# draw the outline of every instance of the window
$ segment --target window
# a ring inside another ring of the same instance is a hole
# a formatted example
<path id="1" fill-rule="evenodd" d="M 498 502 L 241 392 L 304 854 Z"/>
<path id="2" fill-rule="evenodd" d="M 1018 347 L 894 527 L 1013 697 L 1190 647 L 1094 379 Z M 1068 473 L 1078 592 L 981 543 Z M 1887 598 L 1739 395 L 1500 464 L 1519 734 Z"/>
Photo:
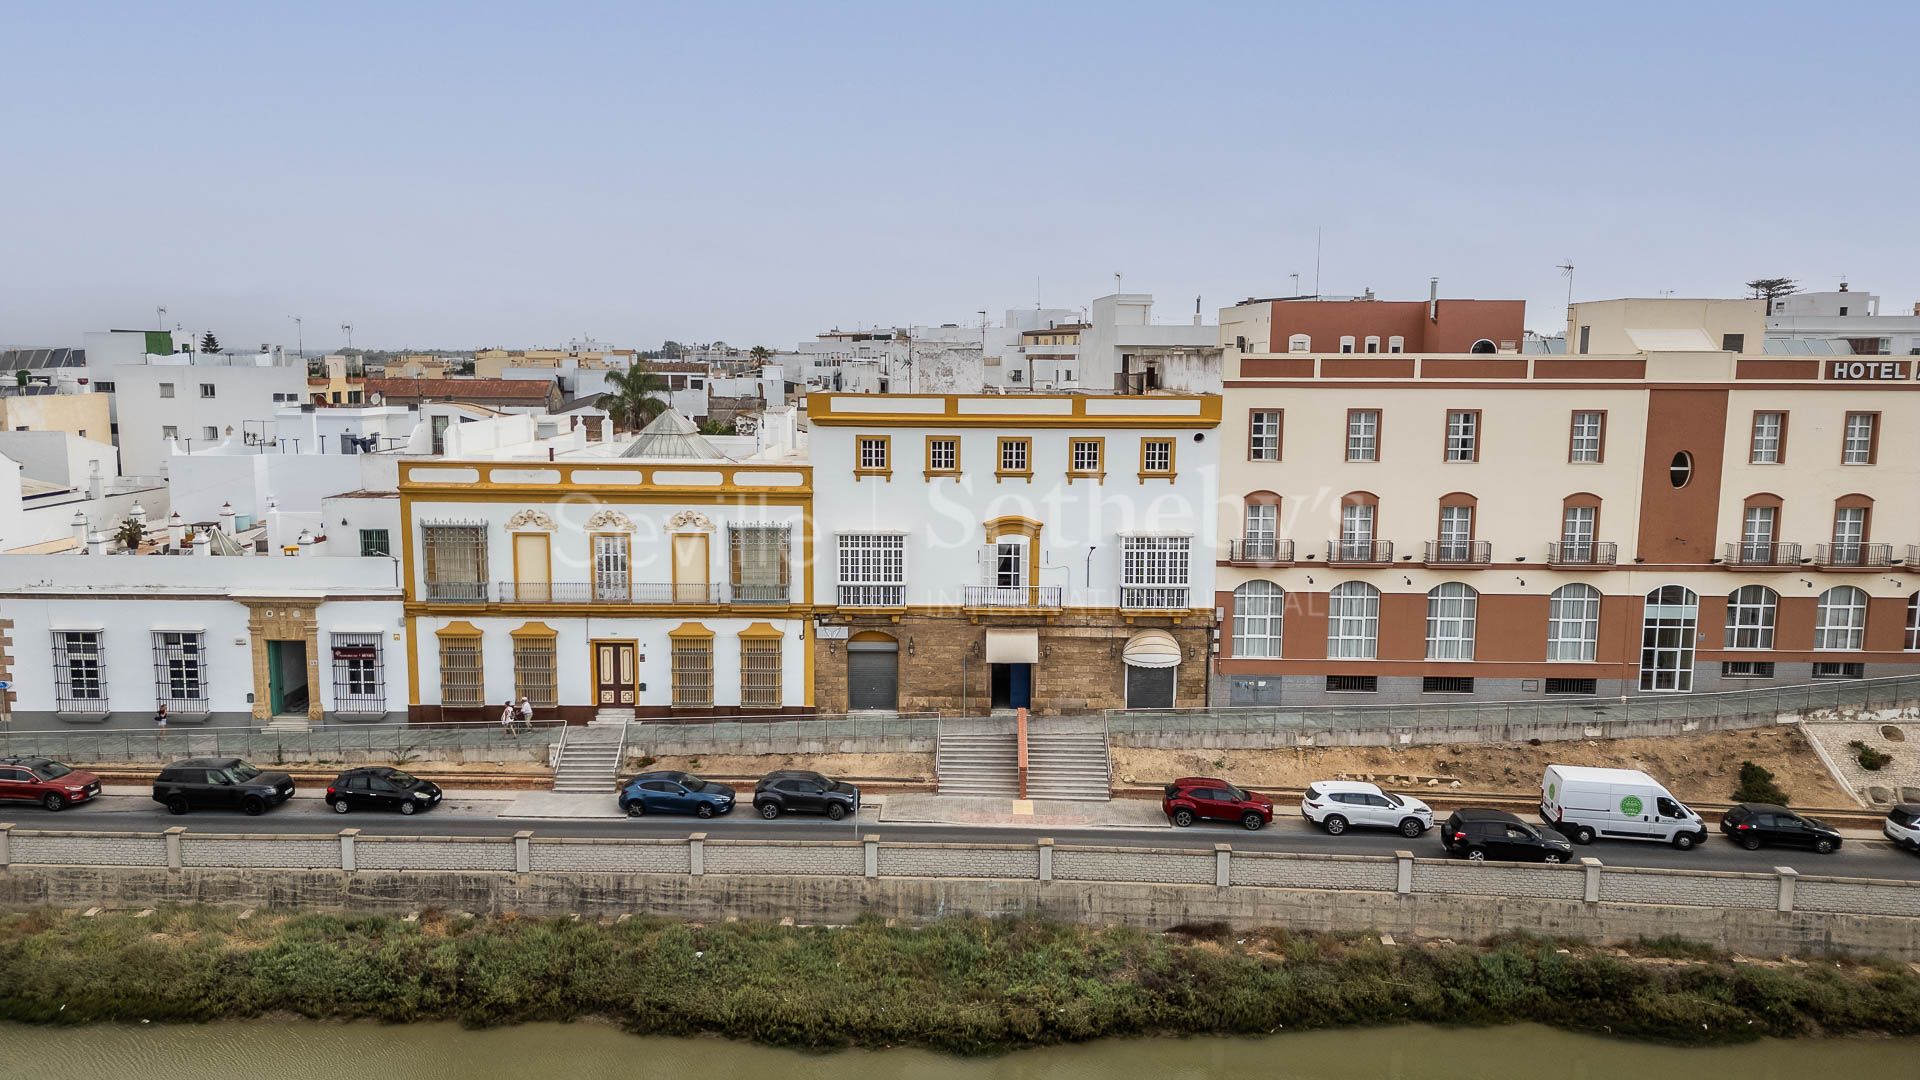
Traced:
<path id="1" fill-rule="evenodd" d="M 1777 511 L 1776 507 L 1761 505 L 1749 505 L 1744 510 L 1741 545 L 1741 562 L 1770 565 L 1774 560 L 1774 540 Z"/>
<path id="2" fill-rule="evenodd" d="M 1387 351 L 1391 354 L 1401 354 L 1404 350 L 1404 337 L 1397 335 L 1388 337 L 1388 347 Z"/>
<path id="3" fill-rule="evenodd" d="M 684 637 L 671 639 L 671 678 L 672 706 L 678 708 L 700 708 L 713 706 L 713 640 L 709 637 Z"/>
<path id="4" fill-rule="evenodd" d="M 856 476 L 879 476 L 891 478 L 890 436 L 884 435 L 875 436 L 863 435 L 857 438 L 857 459 Z"/>
<path id="5" fill-rule="evenodd" d="M 1427 658 L 1431 660 L 1472 660 L 1474 655 L 1477 603 L 1477 591 L 1462 583 L 1450 582 L 1437 586 L 1428 592 L 1427 625 Z"/>
<path id="6" fill-rule="evenodd" d="M 1370 335 L 1365 338 L 1364 345 L 1364 350 L 1366 353 L 1373 354 L 1379 353 L 1380 349 L 1381 339 L 1377 336 Z"/>
<path id="7" fill-rule="evenodd" d="M 1281 655 L 1284 600 L 1284 591 L 1274 582 L 1263 580 L 1245 582 L 1234 590 L 1234 609 L 1232 635 L 1232 653 L 1237 658 L 1278 659 Z"/>
<path id="8" fill-rule="evenodd" d="M 1658 588 L 1647 594 L 1644 613 L 1641 657 L 1640 690 L 1647 691 L 1689 692 L 1692 688 L 1698 609 L 1697 595 L 1684 587 L 1671 585 Z"/>
<path id="9" fill-rule="evenodd" d="M 1778 411 L 1756 411 L 1753 415 L 1750 448 L 1750 464 L 1782 464 L 1787 413 Z"/>
<path id="10" fill-rule="evenodd" d="M 1280 461 L 1281 410 L 1252 410 L 1249 415 L 1249 446 L 1248 459 L 1254 461 Z"/>
<path id="11" fill-rule="evenodd" d="M 790 526 L 783 524 L 731 524 L 728 529 L 731 592 L 734 602 L 786 602 L 790 592 Z"/>
<path id="12" fill-rule="evenodd" d="M 1360 502 L 1347 502 L 1342 505 L 1339 557 L 1351 561 L 1367 561 L 1373 558 L 1373 539 L 1377 507 L 1370 503 Z"/>
<path id="13" fill-rule="evenodd" d="M 1164 609 L 1185 608 L 1189 601 L 1189 558 L 1190 538 L 1183 536 L 1129 536 L 1123 538 L 1121 608 L 1126 609 Z"/>
<path id="14" fill-rule="evenodd" d="M 330 640 L 333 677 L 333 707 L 338 711 L 348 713 L 385 713 L 386 707 L 380 633 L 333 633 Z"/>
<path id="15" fill-rule="evenodd" d="M 1763 585 L 1748 585 L 1736 590 L 1728 596 L 1725 647 L 1729 649 L 1770 649 L 1774 647 L 1775 628 L 1777 615 L 1778 593 Z"/>
<path id="16" fill-rule="evenodd" d="M 1104 477 L 1104 438 L 1077 438 L 1070 441 L 1070 475 L 1075 476 L 1099 478 Z"/>
<path id="17" fill-rule="evenodd" d="M 162 429 L 163 440 L 178 440 L 179 436 L 178 427 L 173 425 L 164 425 Z"/>
<path id="18" fill-rule="evenodd" d="M 199 397 L 202 399 L 213 399 L 216 395 L 216 389 L 215 384 L 204 384 L 199 384 Z"/>
<path id="19" fill-rule="evenodd" d="M 1152 477 L 1171 477 L 1174 473 L 1174 440 L 1169 438 L 1150 438 L 1141 440 L 1140 475 L 1141 479 Z"/>
<path id="20" fill-rule="evenodd" d="M 1580 325 L 1578 333 L 1577 353 L 1583 355 L 1589 353 L 1591 330 L 1591 325 Z"/>
<path id="21" fill-rule="evenodd" d="M 1430 676 L 1422 678 L 1422 693 L 1472 693 L 1474 689 L 1474 679 L 1470 677 L 1444 676 L 1437 677 Z"/>
<path id="22" fill-rule="evenodd" d="M 1596 463 L 1602 461 L 1605 413 L 1601 411 L 1581 410 L 1572 412 L 1569 460 L 1578 463 Z"/>
<path id="23" fill-rule="evenodd" d="M 445 523 L 422 525 L 426 595 L 427 601 L 452 601 L 485 602 L 487 595 L 487 530 L 483 523 Z"/>
<path id="24" fill-rule="evenodd" d="M 1436 546 L 1436 554 L 1439 559 L 1449 561 L 1467 561 L 1473 558 L 1473 521 L 1474 507 L 1470 505 L 1443 505 L 1440 509 L 1438 542 Z"/>
<path id="25" fill-rule="evenodd" d="M 524 695 L 532 705 L 549 706 L 557 705 L 557 675 L 556 652 L 557 637 L 549 634 L 516 635 L 513 639 L 514 675 L 516 700 Z"/>
<path id="26" fill-rule="evenodd" d="M 1598 507 L 1589 505 L 1569 505 L 1564 507 L 1561 536 L 1561 561 L 1569 563 L 1589 563 L 1593 561 Z"/>
<path id="27" fill-rule="evenodd" d="M 1375 693 L 1378 689 L 1378 676 L 1366 675 L 1328 675 L 1326 679 L 1325 687 L 1328 692 L 1343 693 Z"/>
<path id="28" fill-rule="evenodd" d="M 101 380 L 93 382 L 94 391 L 100 393 L 116 393 L 116 385 L 114 381 Z"/>
<path id="29" fill-rule="evenodd" d="M 1863 412 L 1847 413 L 1843 443 L 1842 465 L 1866 465 L 1875 463 L 1877 448 L 1877 413 Z"/>
<path id="30" fill-rule="evenodd" d="M 172 383 L 166 383 L 158 383 L 159 397 L 163 399 L 171 399 L 175 397 L 175 385 Z"/>
<path id="31" fill-rule="evenodd" d="M 55 685 L 58 708 L 63 711 L 104 711 L 106 702 L 102 640 L 102 630 L 57 631 L 52 634 Z"/>
<path id="32" fill-rule="evenodd" d="M 926 472 L 929 477 L 935 475 L 958 475 L 960 470 L 959 465 L 959 441 L 958 437 L 940 436 L 929 436 L 926 441 Z"/>
<path id="33" fill-rule="evenodd" d="M 1550 661 L 1567 662 L 1591 662 L 1596 659 L 1601 593 L 1594 587 L 1580 582 L 1560 587 L 1550 595 L 1546 659 Z"/>
<path id="34" fill-rule="evenodd" d="M 741 638 L 741 704 L 743 708 L 777 710 L 782 706 L 782 644 L 780 638 Z"/>
<path id="35" fill-rule="evenodd" d="M 1031 439 L 1024 437 L 1002 437 L 998 439 L 997 455 L 998 461 L 997 478 L 1011 477 L 1022 477 L 1031 480 Z"/>
<path id="36" fill-rule="evenodd" d="M 1597 693 L 1597 680 L 1590 678 L 1549 678 L 1544 681 L 1544 692 L 1549 695 L 1592 695 Z"/>
<path id="37" fill-rule="evenodd" d="M 1472 462 L 1478 460 L 1478 440 L 1480 413 L 1476 410 L 1452 410 L 1447 413 L 1446 445 L 1445 460 L 1449 462 Z"/>
<path id="38" fill-rule="evenodd" d="M 1350 462 L 1369 462 L 1379 460 L 1380 412 L 1376 410 L 1349 410 L 1347 420 L 1347 441 L 1346 460 Z"/>
<path id="39" fill-rule="evenodd" d="M 202 430 L 202 439 L 210 444 L 218 441 L 220 436 L 219 429 L 214 426 L 204 426 Z"/>
<path id="40" fill-rule="evenodd" d="M 208 701 L 205 674 L 203 633 L 197 632 L 154 631 L 152 635 L 158 703 L 188 711 L 205 710 Z"/>
<path id="41" fill-rule="evenodd" d="M 904 533 L 866 533 L 862 534 L 839 534 L 838 539 L 838 603 L 847 606 L 897 607 L 903 603 L 904 579 Z"/>
<path id="42" fill-rule="evenodd" d="M 1917 592 L 1908 598 L 1906 620 L 1905 648 L 1908 651 L 1920 651 L 1920 592 Z"/>
<path id="43" fill-rule="evenodd" d="M 1243 537 L 1250 545 L 1250 553 L 1270 557 L 1273 553 L 1273 542 L 1277 536 L 1277 504 L 1263 501 L 1246 503 L 1244 509 L 1244 530 Z"/>
<path id="44" fill-rule="evenodd" d="M 992 583 L 998 589 L 1021 589 L 1027 586 L 1027 544 L 1025 540 L 1017 538 L 1010 540 L 1002 540 L 993 545 L 992 556 Z"/>
<path id="45" fill-rule="evenodd" d="M 442 633 L 439 638 L 441 704 L 446 707 L 476 707 L 484 704 L 482 641 L 479 635 Z"/>
<path id="46" fill-rule="evenodd" d="M 1289 337 L 1289 352 L 1311 352 L 1311 339 L 1309 335 L 1296 334 Z"/>
<path id="47" fill-rule="evenodd" d="M 1867 595 L 1862 589 L 1850 586 L 1839 586 L 1827 590 L 1820 595 L 1817 604 L 1814 649 L 1819 650 L 1859 650 L 1863 648 L 1867 614 Z"/>
<path id="48" fill-rule="evenodd" d="M 1737 353 L 1744 352 L 1744 333 L 1728 333 L 1723 335 L 1722 342 L 1722 351 Z"/>
<path id="49" fill-rule="evenodd" d="M 626 533 L 598 534 L 592 536 L 592 573 L 593 599 L 601 601 L 624 601 L 632 598 L 630 548 L 632 539 Z"/>
<path id="50" fill-rule="evenodd" d="M 1340 337 L 1339 352 L 1343 354 L 1352 354 L 1355 350 L 1355 337 L 1350 335 Z"/>
<path id="51" fill-rule="evenodd" d="M 1774 662 L 1750 661 L 1730 661 L 1721 663 L 1721 677 L 1728 679 L 1772 679 L 1775 675 L 1775 666 Z"/>
<path id="52" fill-rule="evenodd" d="M 1374 659 L 1377 654 L 1380 594 L 1376 588 L 1364 582 L 1345 582 L 1333 588 L 1329 594 L 1328 641 L 1328 658 L 1333 659 Z"/>
<path id="53" fill-rule="evenodd" d="M 388 529 L 366 529 L 359 529 L 360 556 L 391 556 L 391 548 Z"/>
<path id="54" fill-rule="evenodd" d="M 1818 662 L 1812 665 L 1812 677 L 1816 679 L 1858 679 L 1864 677 L 1864 664 L 1857 662 Z"/>
<path id="55" fill-rule="evenodd" d="M 1831 562 L 1835 565 L 1850 566 L 1866 565 L 1864 547 L 1867 527 L 1868 509 L 1863 506 L 1844 506 L 1836 508 L 1833 522 Z"/>
<path id="56" fill-rule="evenodd" d="M 1685 487 L 1690 480 L 1693 467 L 1692 455 L 1684 450 L 1676 453 L 1670 461 L 1669 470 L 1669 478 L 1671 486 L 1677 489 Z"/>

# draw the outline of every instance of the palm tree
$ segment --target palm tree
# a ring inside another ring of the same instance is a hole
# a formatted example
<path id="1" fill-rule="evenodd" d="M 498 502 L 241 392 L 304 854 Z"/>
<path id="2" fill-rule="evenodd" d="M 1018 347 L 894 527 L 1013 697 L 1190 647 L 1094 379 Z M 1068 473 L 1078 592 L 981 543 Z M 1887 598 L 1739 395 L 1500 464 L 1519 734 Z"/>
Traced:
<path id="1" fill-rule="evenodd" d="M 638 430 L 667 409 L 667 388 L 663 380 L 649 368 L 635 367 L 630 369 L 609 371 L 607 375 L 608 390 L 596 398 L 596 406 L 606 410 L 620 430 Z"/>
<path id="2" fill-rule="evenodd" d="M 769 361 L 773 355 L 772 351 L 763 345 L 756 345 L 749 350 L 749 356 L 757 365 L 763 365 Z"/>

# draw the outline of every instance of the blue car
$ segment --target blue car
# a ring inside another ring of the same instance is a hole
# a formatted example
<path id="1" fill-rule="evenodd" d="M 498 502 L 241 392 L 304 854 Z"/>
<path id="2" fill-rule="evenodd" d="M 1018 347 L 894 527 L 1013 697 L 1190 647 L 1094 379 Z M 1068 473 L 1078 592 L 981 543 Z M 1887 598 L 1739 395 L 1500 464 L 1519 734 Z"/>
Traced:
<path id="1" fill-rule="evenodd" d="M 730 812 L 735 802 L 735 790 L 729 786 L 706 781 L 688 773 L 677 771 L 656 771 L 637 775 L 622 788 L 619 798 L 620 807 L 631 818 L 653 813 L 690 814 L 703 818 L 709 818 Z"/>

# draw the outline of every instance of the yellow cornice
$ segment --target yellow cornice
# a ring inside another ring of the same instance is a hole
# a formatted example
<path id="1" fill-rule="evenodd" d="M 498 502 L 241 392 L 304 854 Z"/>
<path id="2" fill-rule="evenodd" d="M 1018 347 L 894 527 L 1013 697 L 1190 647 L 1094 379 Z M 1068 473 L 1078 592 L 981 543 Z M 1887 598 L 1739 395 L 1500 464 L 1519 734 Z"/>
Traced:
<path id="1" fill-rule="evenodd" d="M 810 426 L 930 427 L 943 428 L 987 427 L 1002 428 L 1150 428 L 1173 429 L 1210 428 L 1218 426 L 1222 415 L 1222 397 L 1217 394 L 1128 396 L 1110 395 L 882 395 L 815 393 L 808 396 L 807 419 Z M 1088 402 L 1166 401 L 1187 400 L 1198 401 L 1198 413 L 1191 415 L 1089 413 Z M 1021 412 L 961 413 L 958 402 L 963 401 L 1058 401 L 1071 403 L 1071 412 L 1052 415 Z M 938 412 L 834 412 L 834 402 L 845 398 L 872 401 L 878 398 L 891 401 L 941 401 Z"/>

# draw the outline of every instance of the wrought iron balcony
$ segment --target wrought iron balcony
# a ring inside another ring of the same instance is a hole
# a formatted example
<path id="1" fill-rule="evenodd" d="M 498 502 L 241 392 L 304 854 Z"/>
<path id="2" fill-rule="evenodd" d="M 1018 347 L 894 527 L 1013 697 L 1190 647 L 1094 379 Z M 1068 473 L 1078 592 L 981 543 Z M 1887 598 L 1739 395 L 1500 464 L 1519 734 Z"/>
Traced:
<path id="1" fill-rule="evenodd" d="M 1486 541 L 1430 541 L 1425 544 L 1424 561 L 1428 566 L 1485 566 L 1491 562 L 1491 543 Z"/>
<path id="2" fill-rule="evenodd" d="M 758 604 L 762 605 L 785 604 L 790 601 L 790 586 L 781 584 L 736 583 L 730 586 L 729 591 L 730 601 L 735 604 L 750 605 Z"/>
<path id="3" fill-rule="evenodd" d="M 1731 566 L 1784 569 L 1798 566 L 1801 561 L 1801 545 L 1790 543 L 1740 542 L 1725 545 L 1724 564 Z"/>
<path id="4" fill-rule="evenodd" d="M 1366 540 L 1338 540 L 1329 542 L 1327 548 L 1327 560 L 1330 564 L 1345 565 L 1383 565 L 1392 563 L 1394 550 L 1392 541 Z"/>
<path id="5" fill-rule="evenodd" d="M 1893 561 L 1893 550 L 1890 544 L 1855 543 L 1851 544 L 1816 544 L 1814 561 L 1816 566 L 1829 569 L 1845 569 L 1850 568 L 1869 569 L 1890 567 Z"/>
<path id="6" fill-rule="evenodd" d="M 840 584 L 837 591 L 838 606 L 846 607 L 898 608 L 904 605 L 904 584 Z"/>
<path id="7" fill-rule="evenodd" d="M 1260 566 L 1284 565 L 1294 562 L 1294 540 L 1255 537 L 1229 541 L 1228 562 L 1245 565 Z"/>
<path id="8" fill-rule="evenodd" d="M 1548 566 L 1610 566 L 1617 564 L 1617 544 L 1612 542 L 1576 541 L 1550 543 L 1547 559 Z"/>
<path id="9" fill-rule="evenodd" d="M 487 582 L 439 581 L 428 580 L 425 584 L 425 599 L 430 602 L 475 603 L 485 604 L 489 599 L 489 591 Z"/>
<path id="10" fill-rule="evenodd" d="M 499 582 L 497 586 L 500 604 L 664 605 L 715 605 L 720 602 L 721 586 L 709 583 L 678 583 L 564 582 L 534 583 Z"/>
<path id="11" fill-rule="evenodd" d="M 1190 605 L 1190 589 L 1185 586 L 1122 586 L 1120 607 L 1124 610 L 1186 610 Z"/>
<path id="12" fill-rule="evenodd" d="M 963 603 L 966 608 L 1030 609 L 1059 609 L 1062 605 L 1063 589 L 1057 586 L 1017 586 L 1013 587 L 969 586 L 964 589 Z"/>

